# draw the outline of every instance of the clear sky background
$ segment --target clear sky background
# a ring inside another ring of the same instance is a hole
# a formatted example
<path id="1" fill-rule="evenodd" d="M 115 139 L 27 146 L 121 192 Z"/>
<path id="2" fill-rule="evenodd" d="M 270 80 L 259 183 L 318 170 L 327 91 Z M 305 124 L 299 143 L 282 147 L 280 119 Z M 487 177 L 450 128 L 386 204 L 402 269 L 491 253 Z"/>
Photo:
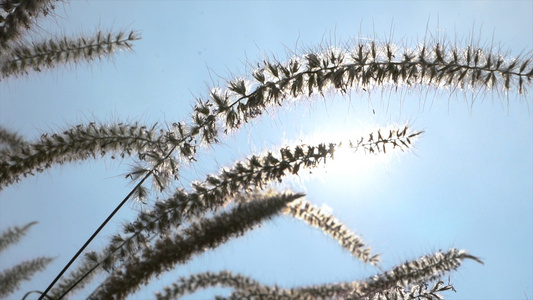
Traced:
<path id="1" fill-rule="evenodd" d="M 198 164 L 183 171 L 183 186 L 251 154 L 291 143 L 373 128 L 407 122 L 426 133 L 418 140 L 414 152 L 367 159 L 349 168 L 328 168 L 285 181 L 281 187 L 307 193 L 307 199 L 321 207 L 326 202 L 335 216 L 360 235 L 382 257 L 385 270 L 410 259 L 452 247 L 464 249 L 484 260 L 485 266 L 469 261 L 449 276 L 457 292 L 446 293 L 448 299 L 533 299 L 533 126 L 531 98 L 503 93 L 458 93 L 421 89 L 395 92 L 377 90 L 369 94 L 357 90 L 347 96 L 304 99 L 271 112 L 230 136 L 222 136 L 223 143 L 201 153 Z M 463 45 L 472 42 L 514 56 L 533 50 L 533 1 L 280 1 L 276 2 L 86 1 L 73 1 L 58 5 L 55 18 L 42 19 L 39 25 L 44 34 L 79 34 L 100 28 L 135 29 L 142 33 L 142 40 L 135 42 L 134 52 L 120 53 L 112 60 L 90 65 L 82 64 L 0 82 L 0 124 L 33 139 L 41 134 L 92 121 L 139 121 L 148 124 L 188 120 L 196 98 L 207 94 L 209 86 L 222 85 L 235 75 L 250 77 L 249 66 L 271 55 L 283 61 L 292 55 L 318 46 L 341 45 L 349 41 L 389 40 L 401 46 L 415 47 L 426 35 Z M 40 221 L 22 241 L 1 254 L 0 270 L 39 255 L 58 257 L 53 264 L 23 285 L 13 299 L 19 299 L 27 290 L 43 290 L 104 219 L 133 187 L 123 176 L 133 162 L 102 159 L 57 167 L 3 190 L 0 196 L 0 228 Z M 254 231 L 165 274 L 131 299 L 153 299 L 153 293 L 180 276 L 198 272 L 226 270 L 247 275 L 264 283 L 288 287 L 364 279 L 380 271 L 360 263 L 329 237 L 297 220 L 281 216 Z M 131 203 L 115 218 L 89 249 L 100 249 L 123 221 L 135 217 L 140 206 Z M 215 293 L 228 291 L 218 289 L 191 295 L 186 299 L 211 299 Z"/>

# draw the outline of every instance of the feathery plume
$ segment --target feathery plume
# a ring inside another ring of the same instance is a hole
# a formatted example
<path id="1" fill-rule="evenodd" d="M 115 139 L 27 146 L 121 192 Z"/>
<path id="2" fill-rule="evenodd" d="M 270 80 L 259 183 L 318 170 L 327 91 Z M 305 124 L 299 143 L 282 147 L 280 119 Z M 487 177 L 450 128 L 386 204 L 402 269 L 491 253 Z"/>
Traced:
<path id="1" fill-rule="evenodd" d="M 9 228 L 3 232 L 0 236 L 0 252 L 4 250 L 8 247 L 13 244 L 16 244 L 22 237 L 26 235 L 28 231 L 33 225 L 37 224 L 37 222 L 30 222 L 21 228 L 17 226 L 16 226 Z"/>
<path id="2" fill-rule="evenodd" d="M 259 285 L 236 291 L 228 298 L 233 299 L 248 299 L 252 298 L 269 299 L 386 299 L 418 299 L 418 297 L 433 299 L 441 299 L 437 293 L 454 288 L 449 285 L 444 286 L 442 281 L 438 281 L 433 287 L 429 288 L 426 282 L 434 280 L 446 273 L 458 268 L 464 259 L 471 259 L 481 263 L 480 259 L 469 254 L 464 250 L 451 249 L 445 253 L 439 252 L 419 258 L 401 265 L 381 274 L 371 277 L 366 280 L 340 283 L 318 285 L 314 286 L 285 289 L 274 286 Z"/>
<path id="3" fill-rule="evenodd" d="M 94 36 L 87 37 L 81 36 L 74 39 L 64 37 L 60 39 L 50 39 L 44 42 L 32 43 L 32 45 L 21 45 L 14 48 L 7 53 L 2 53 L 6 56 L 0 61 L 0 71 L 1 77 L 5 77 L 25 75 L 31 70 L 39 72 L 46 68 L 49 69 L 62 65 L 84 61 L 91 61 L 96 59 L 100 59 L 104 56 L 109 56 L 118 50 L 130 50 L 132 47 L 132 42 L 140 39 L 139 33 L 132 31 L 128 33 L 122 31 L 115 34 L 98 31 Z"/>
<path id="4" fill-rule="evenodd" d="M 304 199 L 300 199 L 287 205 L 287 207 L 283 212 L 294 217 L 302 220 L 311 226 L 317 227 L 340 243 L 342 247 L 348 250 L 353 255 L 362 261 L 373 265 L 377 265 L 381 259 L 378 254 L 371 255 L 371 248 L 364 248 L 365 245 L 360 237 L 354 233 L 337 219 L 333 216 L 324 212 L 319 208 Z"/>
<path id="5" fill-rule="evenodd" d="M 431 255 L 427 255 L 395 267 L 391 270 L 374 276 L 365 281 L 359 292 L 354 290 L 354 294 L 369 297 L 397 286 L 407 286 L 423 282 L 431 281 L 439 278 L 444 274 L 452 270 L 456 270 L 461 264 L 463 260 L 470 259 L 482 264 L 484 263 L 478 258 L 469 254 L 464 250 L 460 250 L 452 248 L 445 252 L 439 251 Z"/>
<path id="6" fill-rule="evenodd" d="M 47 257 L 39 257 L 34 259 L 21 263 L 17 265 L 12 268 L 0 272 L 0 297 L 5 297 L 13 292 L 17 290 L 21 282 L 25 280 L 30 280 L 32 275 L 37 272 L 41 271 L 54 259 Z"/>
<path id="7" fill-rule="evenodd" d="M 122 157 L 136 154 L 140 160 L 155 161 L 164 156 L 175 140 L 172 132 L 157 131 L 155 125 L 150 128 L 136 123 L 127 125 L 121 123 L 109 125 L 98 125 L 94 122 L 87 125 L 78 125 L 63 132 L 50 135 L 44 133 L 37 142 L 19 144 L 18 148 L 11 150 L 0 158 L 0 189 L 19 180 L 21 176 L 27 176 L 37 172 L 41 172 L 55 164 L 62 164 L 68 162 L 103 156 L 109 152 L 116 153 Z M 170 165 L 169 169 L 176 169 L 174 161 L 167 160 Z"/>

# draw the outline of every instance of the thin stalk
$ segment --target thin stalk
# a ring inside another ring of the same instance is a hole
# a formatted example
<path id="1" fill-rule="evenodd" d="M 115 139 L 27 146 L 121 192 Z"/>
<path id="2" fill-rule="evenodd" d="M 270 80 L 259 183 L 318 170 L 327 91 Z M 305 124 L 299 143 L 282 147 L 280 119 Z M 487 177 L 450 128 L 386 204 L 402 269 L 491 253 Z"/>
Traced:
<path id="1" fill-rule="evenodd" d="M 137 188 L 139 188 L 142 183 L 152 174 L 152 170 L 146 174 L 134 188 L 130 192 L 105 220 L 92 235 L 78 251 L 61 271 L 41 295 L 38 299 L 41 300 L 45 297 L 48 292 L 53 286 L 61 277 L 81 254 L 85 249 L 99 233 L 107 224 L 120 209 L 129 199 L 133 194 Z"/>

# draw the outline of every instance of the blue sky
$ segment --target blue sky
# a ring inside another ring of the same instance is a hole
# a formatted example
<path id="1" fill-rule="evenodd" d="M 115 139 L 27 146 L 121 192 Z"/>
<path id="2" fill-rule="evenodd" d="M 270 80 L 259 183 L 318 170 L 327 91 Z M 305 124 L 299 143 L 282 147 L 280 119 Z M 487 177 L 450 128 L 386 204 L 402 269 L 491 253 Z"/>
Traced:
<path id="1" fill-rule="evenodd" d="M 532 299 L 533 293 L 533 131 L 531 99 L 511 93 L 467 93 L 418 89 L 395 92 L 377 90 L 369 94 L 357 90 L 347 96 L 304 99 L 276 110 L 229 136 L 222 137 L 222 143 L 200 153 L 199 163 L 183 171 L 184 185 L 256 152 L 273 149 L 285 143 L 406 122 L 425 133 L 417 142 L 415 152 L 395 154 L 352 169 L 325 169 L 284 182 L 281 187 L 306 192 L 308 200 L 320 206 L 327 203 L 335 216 L 356 232 L 382 256 L 384 269 L 435 251 L 456 246 L 484 259 L 484 266 L 468 261 L 449 277 L 458 292 L 445 294 L 450 299 Z M 134 52 L 119 53 L 113 60 L 67 67 L 0 82 L 0 124 L 31 138 L 77 124 L 93 121 L 141 121 L 148 124 L 188 120 L 195 98 L 207 94 L 209 86 L 224 85 L 226 79 L 251 74 L 249 66 L 269 55 L 284 61 L 294 52 L 300 54 L 317 46 L 341 45 L 353 39 L 375 39 L 413 48 L 429 32 L 434 38 L 446 38 L 450 43 L 467 44 L 473 39 L 482 46 L 514 56 L 533 50 L 533 2 L 529 1 L 252 1 L 248 2 L 114 1 L 73 1 L 56 9 L 57 16 L 38 23 L 44 34 L 77 34 L 94 31 L 97 27 L 140 30 L 143 39 L 135 43 Z M 43 289 L 133 186 L 122 177 L 132 162 L 102 159 L 57 167 L 7 188 L 0 195 L 0 228 L 39 221 L 24 240 L 1 254 L 0 270 L 40 254 L 57 257 L 54 263 L 23 286 L 15 299 L 30 290 Z M 247 235 L 203 255 L 155 281 L 131 299 L 151 298 L 155 290 L 185 274 L 225 269 L 250 276 L 265 283 L 287 287 L 363 279 L 379 270 L 362 264 L 324 234 L 288 217 L 279 217 Z M 129 204 L 89 248 L 101 248 L 122 222 L 135 216 L 138 206 Z M 191 295 L 188 299 L 212 299 L 213 291 Z"/>

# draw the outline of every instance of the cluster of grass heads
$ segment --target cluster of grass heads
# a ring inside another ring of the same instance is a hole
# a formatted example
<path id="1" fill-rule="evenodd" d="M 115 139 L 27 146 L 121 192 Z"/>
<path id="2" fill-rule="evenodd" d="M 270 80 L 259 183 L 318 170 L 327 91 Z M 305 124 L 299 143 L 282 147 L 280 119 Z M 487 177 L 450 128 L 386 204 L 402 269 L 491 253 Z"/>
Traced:
<path id="1" fill-rule="evenodd" d="M 284 106 L 286 101 L 307 97 L 327 97 L 328 93 L 346 94 L 351 91 L 396 88 L 433 88 L 453 93 L 457 91 L 526 93 L 533 77 L 530 55 L 509 59 L 498 53 L 471 45 L 463 47 L 425 41 L 415 48 L 400 48 L 389 42 L 380 44 L 372 42 L 320 49 L 289 58 L 286 62 L 269 59 L 259 62 L 249 76 L 229 79 L 225 87 L 213 87 L 206 97 L 198 99 L 189 121 L 181 121 L 165 127 L 159 125 L 90 123 L 73 126 L 60 132 L 46 133 L 34 141 L 27 141 L 15 133 L 0 127 L 0 189 L 60 164 L 109 156 L 134 160 L 138 164 L 126 177 L 134 181 L 135 186 L 46 289 L 40 292 L 41 298 L 60 299 L 86 286 L 99 273 L 107 272 L 107 276 L 88 297 L 98 299 L 125 298 L 159 275 L 189 261 L 194 256 L 219 246 L 279 214 L 286 214 L 320 229 L 335 240 L 354 257 L 376 267 L 382 259 L 338 219 L 308 202 L 300 192 L 270 190 L 269 185 L 329 162 L 341 146 L 373 156 L 399 150 L 408 152 L 422 133 L 406 125 L 391 129 L 381 129 L 354 140 L 280 147 L 276 150 L 254 155 L 193 183 L 189 189 L 175 189 L 170 197 L 154 202 L 133 220 L 124 224 L 122 231 L 111 237 L 107 245 L 98 251 L 84 251 L 91 241 L 126 202 L 134 198 L 145 203 L 152 190 L 163 191 L 179 180 L 182 166 L 196 163 L 199 148 L 216 144 L 226 134 L 233 132 L 275 106 Z M 170 299 L 204 288 L 220 285 L 234 288 L 230 299 L 254 298 L 261 299 L 319 299 L 323 298 L 386 299 L 440 298 L 440 293 L 454 288 L 439 280 L 447 273 L 458 268 L 465 259 L 483 262 L 464 250 L 452 249 L 426 255 L 370 277 L 349 282 L 286 289 L 262 284 L 251 278 L 226 271 L 193 275 L 179 280 L 156 295 L 157 299 Z M 84 61 L 92 61 L 132 47 L 132 42 L 140 38 L 136 32 L 98 33 L 91 37 L 57 38 L 41 42 L 23 43 L 21 38 L 37 17 L 50 14 L 54 7 L 53 1 L 10 0 L 3 2 L 0 36 L 0 72 L 3 79 Z M 16 289 L 21 280 L 42 269 L 52 258 L 38 258 L 0 273 L 0 296 L 7 295 Z M 17 240 L 33 223 L 21 228 L 10 229 L 0 237 L 0 250 Z M 65 274 L 83 252 L 84 257 L 69 274 Z"/>

